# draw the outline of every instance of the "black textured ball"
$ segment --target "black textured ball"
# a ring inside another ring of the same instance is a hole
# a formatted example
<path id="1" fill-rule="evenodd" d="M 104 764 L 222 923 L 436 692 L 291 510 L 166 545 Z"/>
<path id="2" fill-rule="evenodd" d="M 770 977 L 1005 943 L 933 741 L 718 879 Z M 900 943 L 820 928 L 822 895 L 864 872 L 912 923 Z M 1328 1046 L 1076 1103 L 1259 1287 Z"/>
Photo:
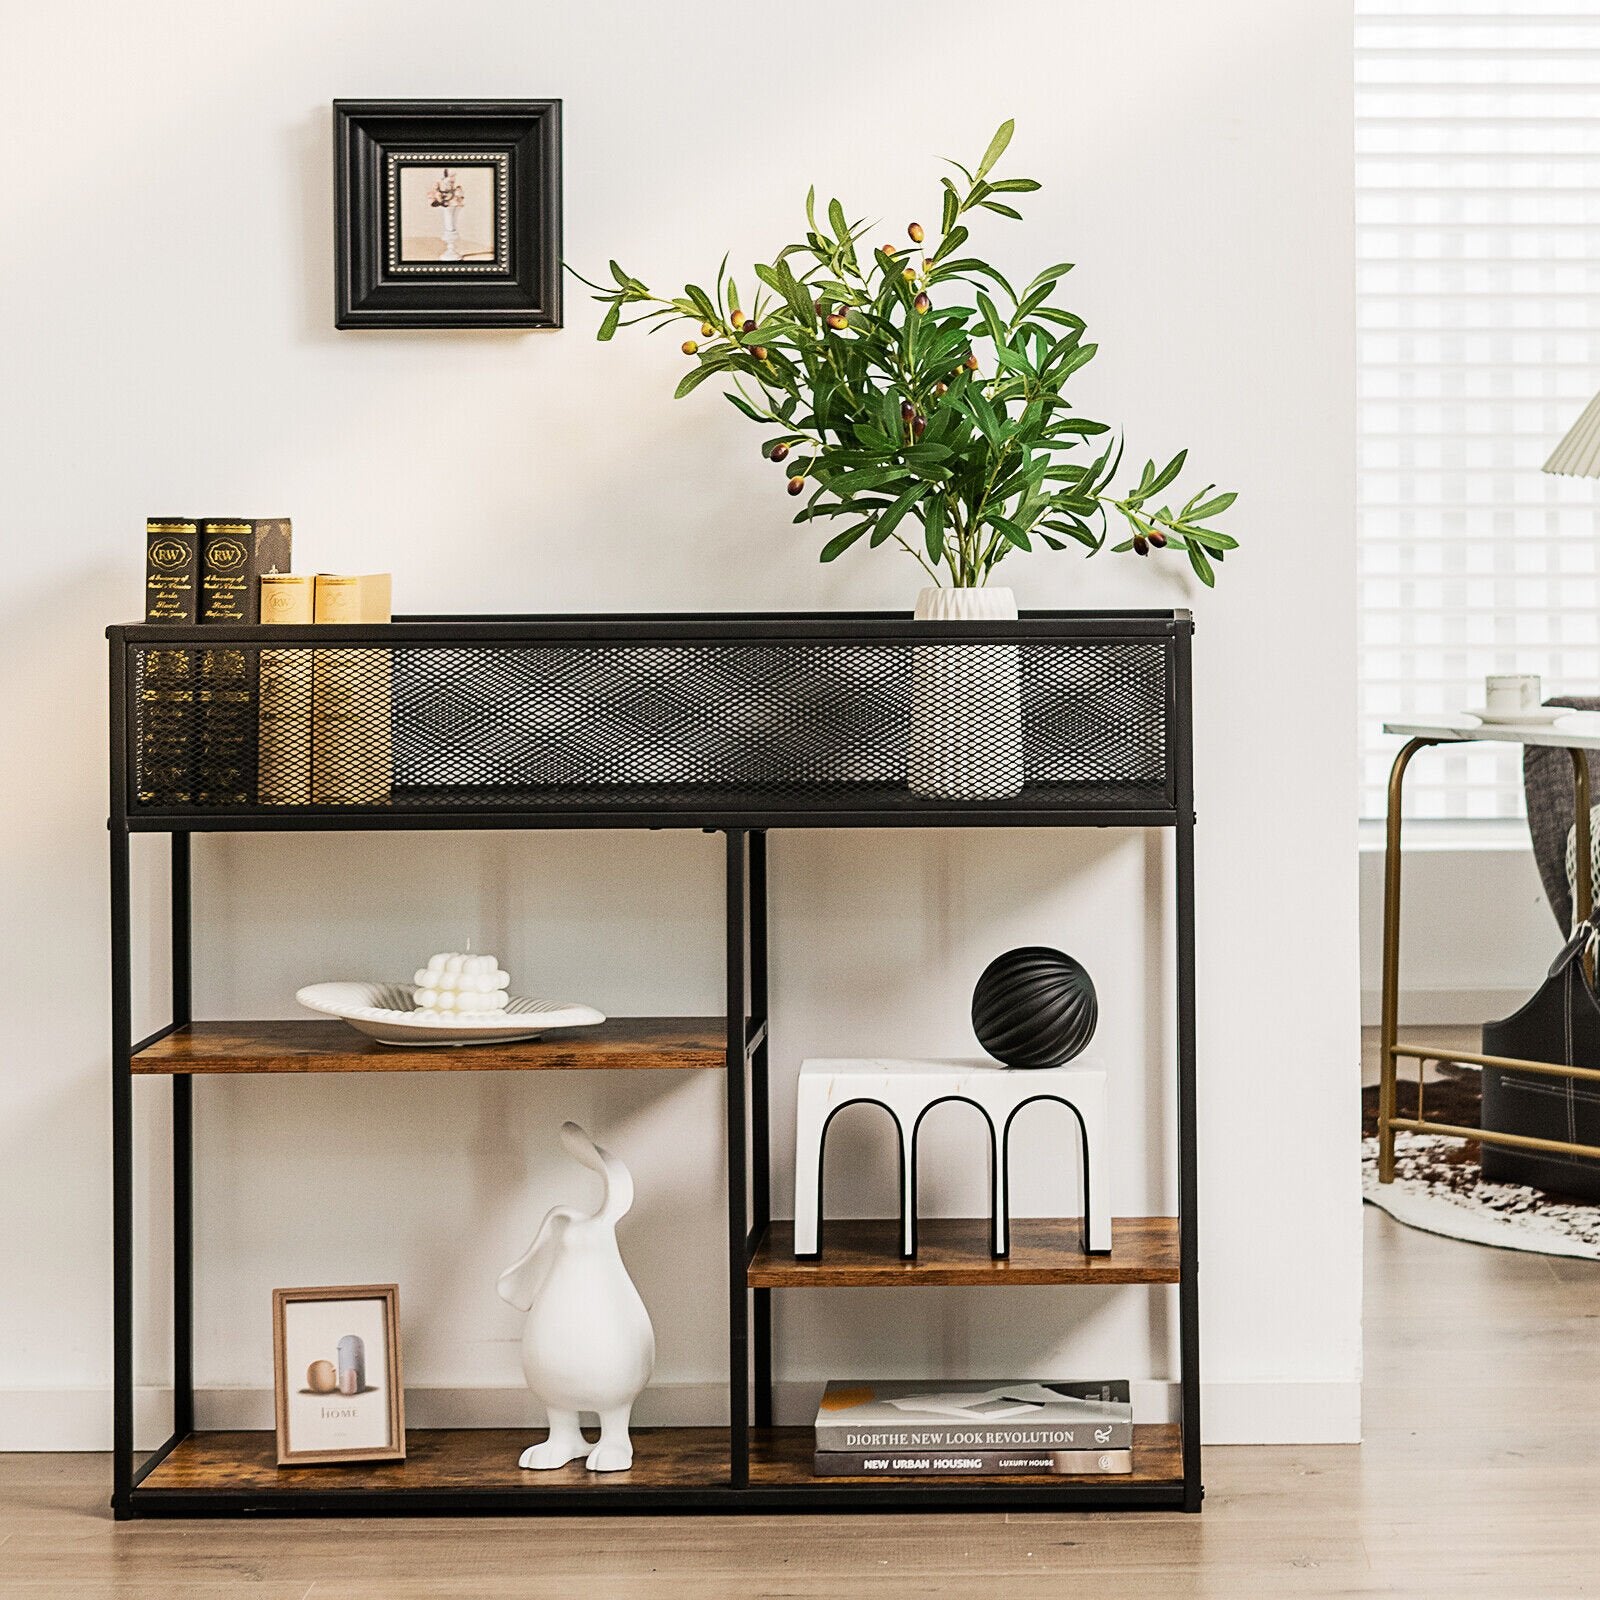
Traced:
<path id="1" fill-rule="evenodd" d="M 1099 1011 L 1094 986 L 1087 970 L 1068 954 L 1046 947 L 1022 947 L 995 957 L 979 978 L 973 995 L 972 1018 L 973 1030 L 984 1049 L 1010 1068 L 1046 1068 L 1060 1065 L 1078 1055 L 1092 1039 Z"/>

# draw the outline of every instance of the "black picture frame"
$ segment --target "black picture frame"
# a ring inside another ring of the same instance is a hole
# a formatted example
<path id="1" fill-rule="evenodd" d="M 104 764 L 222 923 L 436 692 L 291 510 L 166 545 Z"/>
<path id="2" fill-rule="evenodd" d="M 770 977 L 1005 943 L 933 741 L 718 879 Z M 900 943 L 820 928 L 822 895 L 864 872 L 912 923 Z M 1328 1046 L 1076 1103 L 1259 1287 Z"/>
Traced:
<path id="1" fill-rule="evenodd" d="M 339 100 L 333 104 L 336 203 L 335 322 L 337 328 L 561 328 L 561 100 L 373 101 Z M 435 169 L 482 169 L 491 186 L 492 238 L 463 260 L 410 255 L 412 239 L 402 236 L 401 174 L 412 165 Z"/>

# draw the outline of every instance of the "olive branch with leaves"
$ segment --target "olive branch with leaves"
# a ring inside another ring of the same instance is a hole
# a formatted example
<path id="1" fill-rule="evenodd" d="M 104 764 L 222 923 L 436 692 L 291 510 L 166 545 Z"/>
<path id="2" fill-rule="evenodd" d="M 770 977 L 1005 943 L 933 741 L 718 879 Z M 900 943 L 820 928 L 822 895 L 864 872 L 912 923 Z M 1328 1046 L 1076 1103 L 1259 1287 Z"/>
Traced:
<path id="1" fill-rule="evenodd" d="M 806 237 L 753 269 L 761 286 L 747 307 L 723 260 L 711 292 L 689 283 L 680 296 L 660 297 L 612 260 L 613 288 L 579 277 L 607 307 L 597 338 L 610 341 L 620 325 L 698 323 L 681 349 L 696 362 L 676 388 L 679 399 L 715 376 L 732 383 L 727 399 L 750 419 L 777 430 L 761 444 L 764 456 L 787 466 L 787 492 L 810 495 L 793 520 L 850 519 L 822 548 L 821 560 L 831 561 L 864 537 L 873 548 L 892 540 L 916 558 L 933 582 L 978 587 L 1013 550 L 1030 551 L 1036 538 L 1055 551 L 1075 541 L 1093 553 L 1106 546 L 1111 512 L 1129 531 L 1113 551 L 1177 550 L 1208 587 L 1235 539 L 1208 524 L 1232 505 L 1236 495 L 1205 485 L 1176 508 L 1158 501 L 1185 469 L 1184 449 L 1160 468 L 1150 459 L 1132 488 L 1114 492 L 1124 446 L 1109 426 L 1075 412 L 1063 394 L 1068 381 L 1099 348 L 1083 341 L 1085 321 L 1051 301 L 1071 262 L 1047 266 L 1017 292 L 995 267 L 963 250 L 970 236 L 963 218 L 981 210 L 1021 220 L 1005 197 L 1039 189 L 1033 178 L 990 178 L 1013 133 L 1010 120 L 999 128 L 974 172 L 951 161 L 963 182 L 943 177 L 940 234 L 930 241 L 920 223 L 909 224 L 909 244 L 860 248 L 869 225 L 849 222 L 837 198 L 818 216 L 814 188 L 806 198 Z M 1107 435 L 1097 457 L 1080 465 L 1066 456 Z"/>

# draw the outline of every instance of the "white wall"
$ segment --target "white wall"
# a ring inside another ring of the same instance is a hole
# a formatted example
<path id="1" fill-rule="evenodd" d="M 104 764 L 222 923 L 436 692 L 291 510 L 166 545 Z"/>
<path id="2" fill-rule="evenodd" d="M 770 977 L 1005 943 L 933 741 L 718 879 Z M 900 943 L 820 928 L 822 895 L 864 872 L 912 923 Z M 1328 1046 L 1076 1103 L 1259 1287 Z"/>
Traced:
<path id="1" fill-rule="evenodd" d="M 1009 4 L 981 20 L 953 0 L 908 9 L 825 3 L 784 15 L 740 4 L 312 3 L 240 8 L 175 2 L 12 7 L 5 64 L 7 171 L 30 179 L 0 263 L 7 375 L 0 439 L 5 532 L 0 853 L 7 887 L 0 1171 L 0 1444 L 102 1444 L 109 1361 L 102 625 L 137 615 L 147 512 L 292 514 L 302 568 L 393 569 L 398 610 L 909 607 L 917 577 L 907 561 L 863 552 L 822 569 L 745 423 L 711 393 L 670 401 L 681 359 L 668 339 L 597 345 L 581 292 L 559 334 L 338 333 L 332 328 L 330 103 L 336 96 L 564 96 L 568 258 L 592 274 L 611 254 L 663 286 L 768 252 L 790 235 L 808 181 L 890 227 L 937 212 L 937 156 L 971 157 L 1006 114 L 1018 118 L 1013 169 L 1045 180 L 1024 231 L 997 220 L 978 240 L 1006 264 L 1076 259 L 1070 297 L 1104 348 L 1081 382 L 1084 406 L 1129 425 L 1132 455 L 1189 445 L 1197 470 L 1243 492 L 1232 523 L 1245 545 L 1213 597 L 1164 568 L 1060 555 L 1007 569 L 1024 605 L 1195 604 L 1197 688 L 1203 1308 L 1209 1435 L 1259 1440 L 1355 1437 L 1359 1365 L 1351 399 L 1350 22 L 1341 0 Z M 635 1166 L 640 1199 L 624 1240 L 661 1335 L 656 1415 L 706 1415 L 722 1375 L 720 1094 L 714 1076 L 508 1076 L 200 1083 L 198 1362 L 210 1416 L 264 1415 L 272 1285 L 398 1279 L 414 1416 L 527 1414 L 523 1401 L 459 1390 L 517 1384 L 516 1319 L 491 1288 L 549 1202 L 583 1188 L 553 1139 L 561 1117 L 584 1120 Z M 1057 941 L 1086 958 L 1103 994 L 1099 1056 L 1116 1078 L 1119 1211 L 1173 1206 L 1164 846 L 1126 835 L 784 835 L 773 840 L 778 1104 L 805 1053 L 971 1050 L 964 1007 L 981 963 L 1010 942 Z M 293 987 L 321 976 L 395 973 L 473 933 L 531 987 L 623 1012 L 717 1008 L 719 846 L 698 835 L 199 837 L 198 1005 L 210 1016 L 294 1015 Z M 1165 1291 L 790 1295 L 779 1307 L 780 1361 L 794 1407 L 828 1374 L 1043 1370 L 1173 1375 L 1173 1314 Z M 834 1208 L 889 1209 L 888 1153 L 864 1126 L 839 1143 Z M 930 1209 L 976 1209 L 972 1134 L 953 1112 L 929 1164 Z M 141 1160 L 162 1152 L 161 1089 L 140 1084 Z M 140 1377 L 159 1389 L 165 1319 L 150 1300 Z M 151 1278 L 162 1268 L 161 1185 L 142 1216 Z M 156 906 L 161 843 L 140 840 L 141 905 Z M 1020 1208 L 1065 1205 L 1064 1179 L 1041 1170 Z M 160 961 L 151 964 L 140 1022 L 160 1022 Z"/>
<path id="2" fill-rule="evenodd" d="M 1402 870 L 1401 1022 L 1475 1025 L 1517 1009 L 1537 988 L 1564 940 L 1545 896 L 1523 822 L 1500 825 L 1412 826 L 1420 841 L 1406 844 Z M 1363 1023 L 1376 1025 L 1380 1017 L 1384 857 L 1380 838 L 1364 840 L 1360 860 L 1361 973 Z"/>

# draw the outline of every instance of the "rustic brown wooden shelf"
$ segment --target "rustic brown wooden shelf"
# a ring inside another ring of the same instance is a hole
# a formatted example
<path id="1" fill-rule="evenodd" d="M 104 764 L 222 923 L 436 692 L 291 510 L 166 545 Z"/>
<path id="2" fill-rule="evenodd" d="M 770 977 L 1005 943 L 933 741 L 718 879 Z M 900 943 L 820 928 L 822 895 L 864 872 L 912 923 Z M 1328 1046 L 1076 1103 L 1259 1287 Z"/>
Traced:
<path id="1" fill-rule="evenodd" d="M 538 1437 L 538 1429 L 410 1430 L 405 1462 L 278 1468 L 272 1432 L 198 1432 L 182 1438 L 142 1481 L 136 1492 L 143 1498 L 228 1494 L 249 1502 L 263 1496 L 325 1496 L 403 1493 L 537 1494 L 559 1491 L 582 1497 L 628 1489 L 685 1493 L 728 1488 L 728 1435 L 725 1428 L 635 1429 L 635 1461 L 629 1472 L 593 1474 L 577 1463 L 547 1472 L 528 1472 L 517 1466 L 519 1452 Z M 1132 1474 L 932 1478 L 925 1477 L 818 1478 L 812 1471 L 813 1431 L 809 1428 L 754 1429 L 751 1433 L 750 1490 L 809 1487 L 821 1494 L 893 1481 L 931 1491 L 950 1484 L 1039 1489 L 1181 1485 L 1182 1472 L 1177 1425 L 1137 1425 Z"/>
<path id="2" fill-rule="evenodd" d="M 1088 1256 L 1080 1250 L 1077 1219 L 1012 1219 L 1009 1258 L 996 1260 L 990 1253 L 990 1225 L 986 1219 L 918 1219 L 916 1259 L 901 1260 L 896 1219 L 830 1219 L 823 1224 L 823 1253 L 819 1260 L 795 1259 L 792 1222 L 773 1221 L 758 1243 L 748 1269 L 748 1283 L 756 1288 L 927 1286 L 1018 1286 L 1080 1284 L 1107 1285 L 1177 1283 L 1180 1277 L 1179 1224 L 1174 1217 L 1114 1218 L 1111 1255 Z"/>
<path id="3" fill-rule="evenodd" d="M 722 1018 L 669 1017 L 665 1018 L 611 1018 L 597 1026 L 554 1033 L 545 1039 L 506 1044 L 422 1048 L 385 1045 L 364 1036 L 340 1020 L 195 1022 L 152 1041 L 132 1057 L 134 1074 L 405 1072 L 434 1071 L 463 1072 L 568 1069 L 722 1069 L 725 1063 L 725 1032 Z"/>

